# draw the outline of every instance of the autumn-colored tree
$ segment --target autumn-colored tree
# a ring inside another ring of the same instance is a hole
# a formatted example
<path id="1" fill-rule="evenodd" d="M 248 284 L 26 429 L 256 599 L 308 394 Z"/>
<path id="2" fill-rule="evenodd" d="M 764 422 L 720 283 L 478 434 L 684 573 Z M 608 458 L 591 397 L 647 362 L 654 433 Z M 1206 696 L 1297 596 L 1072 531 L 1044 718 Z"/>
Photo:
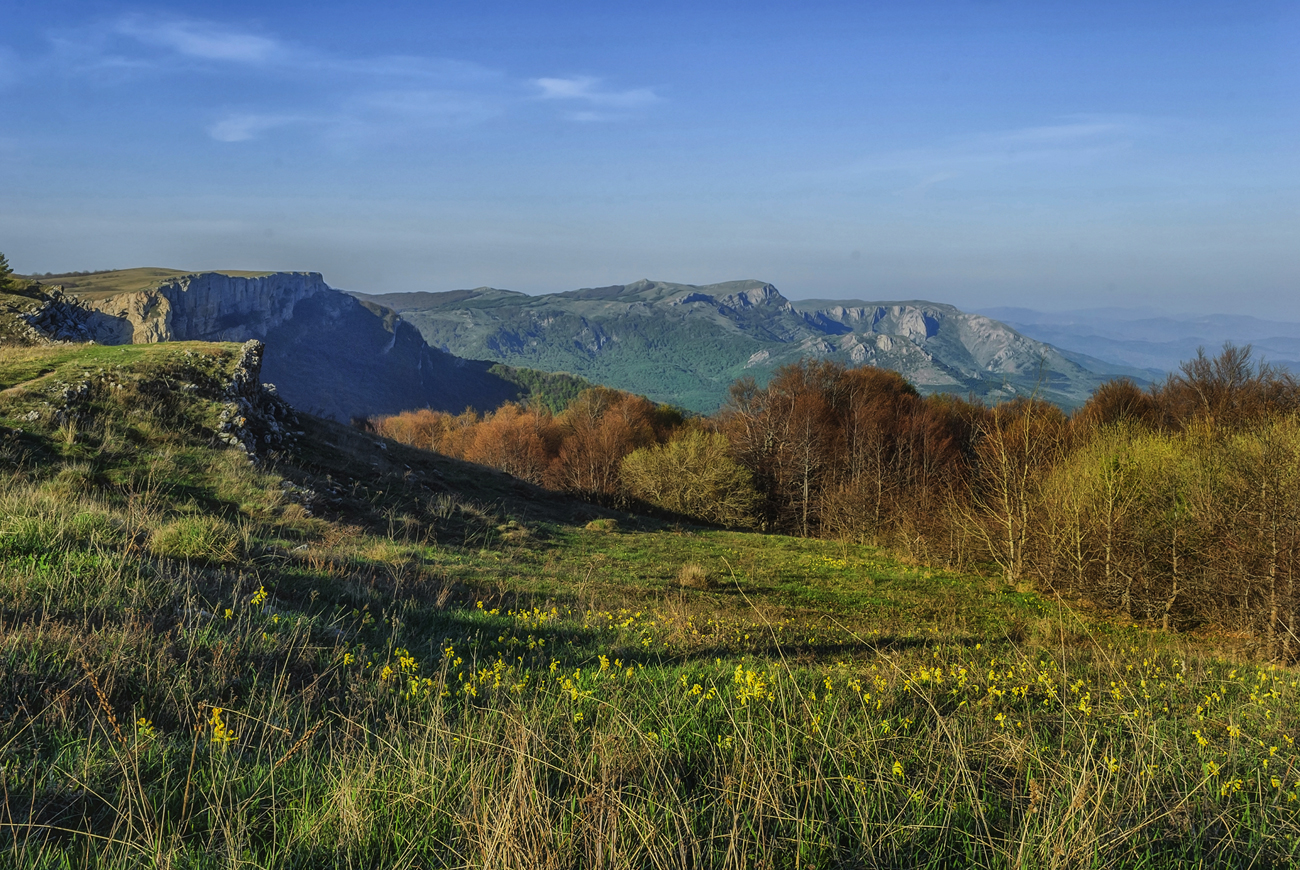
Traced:
<path id="1" fill-rule="evenodd" d="M 1090 434 L 1105 427 L 1121 424 L 1153 429 L 1160 422 L 1160 412 L 1152 393 L 1143 390 L 1128 378 L 1119 378 L 1103 383 L 1071 418 L 1071 429 L 1080 442 L 1087 440 Z"/>
<path id="2" fill-rule="evenodd" d="M 658 427 L 660 413 L 654 404 L 643 397 L 601 387 L 586 390 L 555 420 L 563 433 L 558 455 L 548 471 L 548 482 L 552 487 L 604 501 L 618 501 L 620 496 L 619 471 L 623 458 L 636 449 L 657 442 L 663 427 Z"/>
<path id="3" fill-rule="evenodd" d="M 1270 417 L 1300 410 L 1300 385 L 1290 373 L 1264 362 L 1254 362 L 1250 345 L 1239 347 L 1226 342 L 1220 354 L 1212 359 L 1200 348 L 1195 358 L 1183 363 L 1178 374 L 1170 376 L 1152 397 L 1169 427 L 1182 428 L 1198 423 L 1226 429 L 1239 429 Z"/>
<path id="4" fill-rule="evenodd" d="M 764 521 L 772 527 L 806 535 L 818 533 L 820 524 L 820 502 L 825 481 L 842 457 L 844 432 L 835 409 L 844 368 L 829 361 L 805 361 L 780 368 L 765 389 L 759 389 L 751 379 L 742 380 L 733 386 L 730 400 L 721 417 L 722 430 L 732 443 L 734 456 L 752 474 L 761 497 L 760 509 Z"/>
<path id="5" fill-rule="evenodd" d="M 538 485 L 545 483 L 547 472 L 553 457 L 547 445 L 555 443 L 553 418 L 545 407 L 526 408 L 514 403 L 507 403 L 489 415 L 474 427 L 473 440 L 468 445 L 464 456 L 467 460 L 489 466 Z"/>

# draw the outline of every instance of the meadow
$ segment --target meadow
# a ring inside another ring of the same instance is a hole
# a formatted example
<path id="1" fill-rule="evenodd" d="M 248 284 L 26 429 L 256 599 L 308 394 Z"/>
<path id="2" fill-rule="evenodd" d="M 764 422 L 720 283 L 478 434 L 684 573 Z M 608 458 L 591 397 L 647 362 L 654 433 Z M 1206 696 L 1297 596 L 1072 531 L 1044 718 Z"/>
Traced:
<path id="1" fill-rule="evenodd" d="M 304 416 L 296 448 L 255 461 L 213 439 L 235 346 L 190 344 L 0 352 L 0 864 L 17 867 L 1061 867 L 1288 866 L 1300 855 L 1300 778 L 1294 741 L 1300 733 L 1300 673 L 1264 660 L 1248 637 L 1206 625 L 1181 634 L 1009 582 L 997 566 L 943 567 L 857 542 L 742 532 L 636 516 L 561 496 L 487 469 Z"/>

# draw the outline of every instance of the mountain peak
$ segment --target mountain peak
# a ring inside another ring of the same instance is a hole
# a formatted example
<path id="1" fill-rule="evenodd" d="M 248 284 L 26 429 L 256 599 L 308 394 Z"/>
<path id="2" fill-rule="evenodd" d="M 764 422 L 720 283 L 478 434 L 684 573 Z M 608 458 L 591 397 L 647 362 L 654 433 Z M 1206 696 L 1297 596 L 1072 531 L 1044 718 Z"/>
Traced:
<path id="1" fill-rule="evenodd" d="M 789 308 L 790 303 L 772 284 L 764 283 L 760 285 L 739 290 L 722 297 L 717 301 L 732 308 L 749 308 L 757 306 L 773 306 Z M 738 283 L 751 283 L 749 282 L 734 282 Z"/>

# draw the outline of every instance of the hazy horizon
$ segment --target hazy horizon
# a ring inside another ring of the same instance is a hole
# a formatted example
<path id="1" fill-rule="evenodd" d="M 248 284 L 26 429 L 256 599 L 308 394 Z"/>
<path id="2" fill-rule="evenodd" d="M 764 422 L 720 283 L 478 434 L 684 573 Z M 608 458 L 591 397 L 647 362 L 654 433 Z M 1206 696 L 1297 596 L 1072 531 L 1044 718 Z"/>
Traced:
<path id="1" fill-rule="evenodd" d="M 924 299 L 972 310 L 1009 306 L 1045 311 L 1134 306 L 1180 315 L 1231 313 L 1300 321 L 1300 157 L 1294 148 L 1300 123 L 1300 9 L 1282 2 L 1051 5 L 974 0 L 866 7 L 862 4 L 667 3 L 629 11 L 604 4 L 394 4 L 165 2 L 148 7 L 109 2 L 12 3 L 0 41 L 0 248 L 20 273 L 158 265 L 322 272 L 333 286 L 374 294 L 491 286 L 537 294 L 650 279 L 702 284 L 747 278 L 771 282 L 790 298 Z"/>

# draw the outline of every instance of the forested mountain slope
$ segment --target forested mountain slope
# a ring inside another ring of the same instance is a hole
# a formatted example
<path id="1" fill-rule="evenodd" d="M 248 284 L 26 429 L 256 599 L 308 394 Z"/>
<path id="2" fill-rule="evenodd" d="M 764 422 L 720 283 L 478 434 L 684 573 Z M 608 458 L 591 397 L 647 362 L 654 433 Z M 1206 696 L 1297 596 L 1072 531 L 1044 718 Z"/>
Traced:
<path id="1" fill-rule="evenodd" d="M 885 302 L 814 300 L 791 302 L 769 283 L 743 280 L 700 286 L 642 280 L 636 283 L 537 296 L 490 288 L 439 293 L 407 293 L 365 297 L 393 309 L 419 329 L 428 343 L 451 353 L 551 371 L 567 371 L 597 382 L 702 412 L 720 407 L 732 382 L 748 374 L 763 384 L 779 366 L 812 356 L 853 365 L 874 365 L 900 372 L 924 392 L 974 393 L 995 400 L 1034 393 L 1068 407 L 1079 406 L 1103 379 L 1122 373 L 1140 378 L 1146 373 L 1062 352 L 984 316 L 965 313 L 951 306 L 921 301 Z"/>

